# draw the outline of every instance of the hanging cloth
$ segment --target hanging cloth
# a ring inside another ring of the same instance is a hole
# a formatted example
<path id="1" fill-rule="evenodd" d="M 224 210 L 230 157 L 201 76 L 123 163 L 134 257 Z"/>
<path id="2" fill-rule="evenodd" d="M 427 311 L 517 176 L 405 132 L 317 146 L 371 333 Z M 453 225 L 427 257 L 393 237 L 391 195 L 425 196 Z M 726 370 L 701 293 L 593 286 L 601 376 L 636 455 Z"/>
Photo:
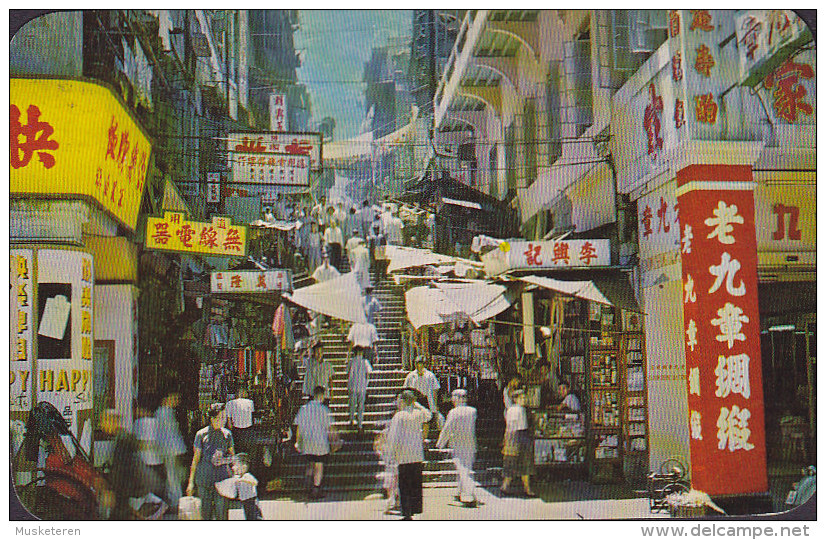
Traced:
<path id="1" fill-rule="evenodd" d="M 281 349 L 285 351 L 294 351 L 295 345 L 295 340 L 292 327 L 292 323 L 289 309 L 285 308 L 283 311 L 283 330 L 281 344 Z"/>
<path id="2" fill-rule="evenodd" d="M 243 349 L 237 351 L 237 371 L 239 376 L 242 377 L 246 374 L 245 352 Z"/>
<path id="3" fill-rule="evenodd" d="M 256 373 L 260 373 L 265 369 L 266 365 L 266 351 L 262 351 L 256 350 L 254 353 L 254 361 L 255 369 Z"/>
<path id="4" fill-rule="evenodd" d="M 283 302 L 275 310 L 272 326 L 272 332 L 274 336 L 280 336 L 283 334 L 285 325 L 284 316 L 285 311 L 287 311 Z"/>

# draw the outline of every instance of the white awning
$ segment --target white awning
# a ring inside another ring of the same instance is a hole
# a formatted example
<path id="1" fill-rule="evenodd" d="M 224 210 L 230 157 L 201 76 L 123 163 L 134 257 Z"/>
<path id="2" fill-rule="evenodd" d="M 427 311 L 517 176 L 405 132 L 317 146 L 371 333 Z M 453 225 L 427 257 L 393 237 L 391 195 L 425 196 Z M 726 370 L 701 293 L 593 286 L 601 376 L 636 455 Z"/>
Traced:
<path id="1" fill-rule="evenodd" d="M 445 203 L 464 207 L 477 209 L 481 210 L 482 206 L 478 203 L 462 200 L 455 199 L 444 197 L 440 199 Z"/>
<path id="2" fill-rule="evenodd" d="M 532 276 L 520 277 L 521 281 L 551 290 L 583 299 L 607 305 L 614 305 L 597 287 L 593 281 L 564 281 L 546 277 Z"/>
<path id="3" fill-rule="evenodd" d="M 390 261 L 387 271 L 392 272 L 403 269 L 421 266 L 447 264 L 462 265 L 479 268 L 484 265 L 476 261 L 449 256 L 437 253 L 427 249 L 414 248 L 402 246 L 391 245 L 387 245 L 385 251 L 386 258 Z M 462 269 L 463 275 L 467 270 Z"/>
<path id="4" fill-rule="evenodd" d="M 261 219 L 250 222 L 250 226 L 264 228 L 274 228 L 283 231 L 288 231 L 300 228 L 303 224 L 299 221 L 283 221 L 279 220 L 271 221 L 265 221 Z"/>
<path id="5" fill-rule="evenodd" d="M 495 316 L 509 307 L 512 303 L 506 286 L 484 282 L 473 282 L 469 283 L 438 283 L 433 286 L 423 286 L 410 289 L 405 295 L 408 319 L 416 329 L 426 325 L 432 325 L 445 323 L 464 315 L 478 323 Z"/>
<path id="6" fill-rule="evenodd" d="M 356 280 L 353 271 L 333 279 L 298 289 L 291 294 L 283 293 L 283 295 L 291 301 L 305 308 L 336 318 L 354 322 L 366 322 L 364 307 L 361 289 Z"/>

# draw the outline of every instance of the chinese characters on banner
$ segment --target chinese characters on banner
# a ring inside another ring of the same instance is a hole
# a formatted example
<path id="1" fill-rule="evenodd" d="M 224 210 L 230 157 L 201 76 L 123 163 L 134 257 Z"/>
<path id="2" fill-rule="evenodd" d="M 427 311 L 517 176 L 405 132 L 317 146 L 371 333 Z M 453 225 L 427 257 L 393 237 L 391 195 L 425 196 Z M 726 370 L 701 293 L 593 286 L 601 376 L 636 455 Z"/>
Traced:
<path id="1" fill-rule="evenodd" d="M 288 130 L 288 123 L 286 99 L 286 94 L 270 94 L 270 127 L 272 131 L 280 132 L 284 132 Z"/>
<path id="2" fill-rule="evenodd" d="M 507 256 L 509 268 L 542 268 L 587 267 L 606 266 L 610 264 L 610 241 L 605 239 L 594 239 L 592 240 L 561 240 L 555 241 L 515 242 L 511 243 Z"/>
<path id="3" fill-rule="evenodd" d="M 686 167 L 677 174 L 680 214 L 684 333 L 688 390 L 692 486 L 713 496 L 767 491 L 766 458 L 760 347 L 760 324 L 757 300 L 757 256 L 751 169 L 747 166 L 696 166 Z"/>
<path id="4" fill-rule="evenodd" d="M 804 22 L 792 10 L 742 10 L 736 12 L 734 19 L 739 52 L 741 85 L 753 86 L 762 80 L 781 63 L 788 58 L 790 53 L 812 40 L 812 34 Z"/>
<path id="5" fill-rule="evenodd" d="M 47 193 L 51 195 L 78 195 L 92 198 L 124 225 L 134 231 L 149 168 L 151 153 L 149 140 L 110 90 L 96 84 L 82 81 L 33 79 L 12 79 L 10 89 L 10 177 L 12 193 Z"/>
<path id="6" fill-rule="evenodd" d="M 213 217 L 211 223 L 188 221 L 183 213 L 165 212 L 164 217 L 148 217 L 145 246 L 148 249 L 189 252 L 213 255 L 246 256 L 246 248 L 247 230 L 245 226 L 233 225 L 231 219 L 227 217 Z"/>
<path id="7" fill-rule="evenodd" d="M 31 373 L 33 372 L 33 327 L 35 323 L 33 313 L 34 254 L 32 250 L 22 249 L 10 250 L 10 272 L 11 280 L 10 303 L 10 322 L 11 344 L 9 405 L 11 411 L 29 411 L 32 405 Z"/>
<path id="8" fill-rule="evenodd" d="M 287 269 L 278 270 L 256 271 L 224 271 L 211 273 L 211 292 L 215 293 L 226 292 L 248 293 L 276 291 L 292 291 L 291 271 Z"/>

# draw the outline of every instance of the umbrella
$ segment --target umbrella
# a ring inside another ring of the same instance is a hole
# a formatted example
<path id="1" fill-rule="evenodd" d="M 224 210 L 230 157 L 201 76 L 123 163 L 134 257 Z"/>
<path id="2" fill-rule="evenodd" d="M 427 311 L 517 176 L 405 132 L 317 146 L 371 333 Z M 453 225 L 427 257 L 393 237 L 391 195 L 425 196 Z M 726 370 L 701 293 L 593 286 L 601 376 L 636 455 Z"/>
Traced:
<path id="1" fill-rule="evenodd" d="M 284 296 L 294 303 L 313 311 L 318 312 L 336 318 L 354 322 L 366 322 L 366 316 L 364 310 L 361 290 L 352 271 L 335 278 L 319 283 L 298 289 L 291 294 L 284 293 Z"/>

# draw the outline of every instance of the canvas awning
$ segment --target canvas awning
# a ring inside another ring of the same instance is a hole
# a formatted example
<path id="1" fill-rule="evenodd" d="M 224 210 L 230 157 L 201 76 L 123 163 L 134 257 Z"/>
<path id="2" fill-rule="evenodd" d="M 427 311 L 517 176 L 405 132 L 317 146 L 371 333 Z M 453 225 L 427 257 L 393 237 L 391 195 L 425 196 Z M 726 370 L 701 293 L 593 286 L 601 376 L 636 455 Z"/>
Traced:
<path id="1" fill-rule="evenodd" d="M 352 271 L 333 279 L 298 289 L 291 294 L 283 293 L 285 297 L 294 303 L 311 310 L 336 318 L 354 322 L 366 322 L 361 289 Z"/>
<path id="2" fill-rule="evenodd" d="M 465 316 L 478 323 L 495 316 L 512 305 L 512 297 L 508 288 L 503 285 L 476 281 L 472 282 L 450 283 L 443 282 L 428 286 L 415 287 L 407 291 L 405 296 L 408 319 L 416 330 L 422 326 L 446 323 L 460 316 Z"/>
<path id="3" fill-rule="evenodd" d="M 591 280 L 563 280 L 542 276 L 530 275 L 519 277 L 520 281 L 582 299 L 599 303 L 618 307 L 625 310 L 642 313 L 630 285 L 624 276 L 599 276 Z"/>
<path id="4" fill-rule="evenodd" d="M 431 265 L 441 265 L 445 264 L 458 265 L 463 265 L 467 267 L 481 267 L 482 264 L 471 260 L 439 254 L 427 249 L 416 248 L 401 246 L 387 245 L 385 251 L 386 258 L 390 261 L 387 271 L 392 272 L 408 268 Z"/>

